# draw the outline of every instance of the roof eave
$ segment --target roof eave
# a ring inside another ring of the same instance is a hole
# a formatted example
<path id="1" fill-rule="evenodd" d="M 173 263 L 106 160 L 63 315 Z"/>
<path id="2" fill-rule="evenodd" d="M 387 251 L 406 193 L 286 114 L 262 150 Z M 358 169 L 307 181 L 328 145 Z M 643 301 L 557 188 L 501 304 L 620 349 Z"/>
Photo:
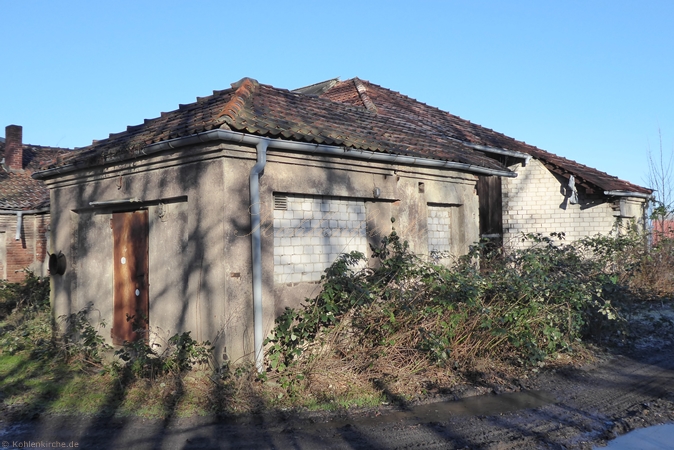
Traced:
<path id="1" fill-rule="evenodd" d="M 337 156 L 342 156 L 373 161 L 378 161 L 416 166 L 442 168 L 459 170 L 484 175 L 493 175 L 512 178 L 517 177 L 517 173 L 506 169 L 496 169 L 472 164 L 393 153 L 388 153 L 311 143 L 269 138 L 257 135 L 221 129 L 217 129 L 164 141 L 149 145 L 143 149 L 143 154 L 147 155 L 186 146 L 215 141 L 223 141 L 256 145 L 261 139 L 269 140 L 269 148 L 283 150 L 297 151 L 307 153 L 327 154 Z M 76 162 L 63 166 L 44 170 L 31 174 L 34 179 L 43 180 L 55 176 L 73 172 L 81 168 L 91 166 L 80 164 Z"/>

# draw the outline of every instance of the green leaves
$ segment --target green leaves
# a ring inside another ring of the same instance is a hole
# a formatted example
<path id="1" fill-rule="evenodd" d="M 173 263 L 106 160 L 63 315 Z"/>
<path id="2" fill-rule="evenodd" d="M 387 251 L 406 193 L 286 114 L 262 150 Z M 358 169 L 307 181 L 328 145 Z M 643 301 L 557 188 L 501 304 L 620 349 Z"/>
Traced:
<path id="1" fill-rule="evenodd" d="M 415 360 L 422 358 L 429 364 L 453 367 L 472 357 L 510 359 L 536 365 L 549 355 L 570 349 L 597 320 L 610 321 L 617 317 L 616 311 L 605 298 L 607 287 L 620 282 L 619 277 L 606 270 L 622 249 L 630 247 L 620 236 L 615 241 L 598 239 L 572 244 L 560 244 L 564 233 L 554 233 L 549 236 L 534 234 L 523 236 L 525 247 L 506 254 L 485 242 L 478 243 L 452 267 L 441 266 L 412 253 L 408 244 L 394 231 L 371 250 L 374 258 L 378 259 L 374 269 L 355 270 L 365 257 L 358 253 L 344 254 L 324 272 L 322 291 L 297 310 L 287 309 L 276 321 L 276 326 L 267 341 L 269 370 L 283 375 L 289 394 L 303 379 L 301 362 L 312 361 L 325 343 L 339 340 L 340 345 L 332 348 L 338 358 L 366 358 L 365 367 L 374 367 L 377 360 L 408 355 Z"/>

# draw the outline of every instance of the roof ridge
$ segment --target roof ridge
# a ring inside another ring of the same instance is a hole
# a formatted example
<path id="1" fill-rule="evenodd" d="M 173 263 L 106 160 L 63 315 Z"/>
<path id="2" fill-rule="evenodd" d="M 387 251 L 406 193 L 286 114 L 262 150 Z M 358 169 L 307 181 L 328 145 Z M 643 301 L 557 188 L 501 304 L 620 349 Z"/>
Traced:
<path id="1" fill-rule="evenodd" d="M 249 100 L 259 87 L 257 80 L 246 77 L 235 83 L 231 84 L 232 88 L 236 90 L 229 101 L 225 105 L 219 114 L 214 119 L 218 119 L 223 116 L 227 116 L 230 120 L 234 121 Z"/>
<path id="2" fill-rule="evenodd" d="M 294 89 L 290 90 L 293 92 L 308 95 L 319 95 L 324 92 L 332 88 L 332 87 L 340 82 L 340 77 L 336 77 L 320 82 Z"/>
<path id="3" fill-rule="evenodd" d="M 378 111 L 376 106 L 370 98 L 367 93 L 367 89 L 361 81 L 361 80 L 356 77 L 353 80 L 354 85 L 357 92 L 366 109 L 376 114 Z"/>

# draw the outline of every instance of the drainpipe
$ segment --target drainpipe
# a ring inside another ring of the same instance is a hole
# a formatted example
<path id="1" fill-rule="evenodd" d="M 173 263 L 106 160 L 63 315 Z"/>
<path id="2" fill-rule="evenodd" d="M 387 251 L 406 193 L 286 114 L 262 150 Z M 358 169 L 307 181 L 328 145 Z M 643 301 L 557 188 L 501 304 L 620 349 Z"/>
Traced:
<path id="1" fill-rule="evenodd" d="M 266 153 L 269 142 L 269 139 L 259 139 L 256 145 L 257 155 L 257 162 L 251 170 L 249 182 L 250 194 L 251 236 L 252 256 L 253 288 L 254 324 L 254 337 L 255 357 L 256 367 L 259 373 L 263 371 L 263 363 L 264 359 L 263 350 L 263 343 L 264 337 L 263 333 L 262 276 L 261 239 L 259 177 L 263 171 L 266 164 Z"/>
<path id="2" fill-rule="evenodd" d="M 15 240 L 20 240 L 22 235 L 21 231 L 23 218 L 23 215 L 28 214 L 35 214 L 48 213 L 50 208 L 43 208 L 45 209 L 29 210 L 24 211 L 22 210 L 0 210 L 0 215 L 17 215 L 17 229 L 15 235 Z"/>
<path id="3" fill-rule="evenodd" d="M 22 226 L 23 212 L 21 211 L 17 211 L 16 216 L 17 214 L 17 226 L 15 236 L 15 240 L 18 241 L 21 239 L 21 230 Z"/>
<path id="4" fill-rule="evenodd" d="M 481 145 L 459 140 L 460 143 L 470 148 L 480 151 L 508 156 L 523 159 L 524 161 L 523 165 L 527 165 L 532 156 L 528 154 L 521 152 L 500 148 L 492 147 Z"/>

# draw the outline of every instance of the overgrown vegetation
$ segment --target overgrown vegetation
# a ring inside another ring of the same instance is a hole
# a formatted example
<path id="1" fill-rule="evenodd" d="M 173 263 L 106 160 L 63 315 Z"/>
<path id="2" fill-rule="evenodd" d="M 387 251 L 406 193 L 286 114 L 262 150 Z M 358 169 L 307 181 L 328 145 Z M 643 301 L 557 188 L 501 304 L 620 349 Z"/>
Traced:
<path id="1" fill-rule="evenodd" d="M 298 308 L 284 311 L 267 341 L 267 371 L 257 375 L 252 364 L 214 366 L 212 343 L 195 341 L 188 332 L 165 337 L 151 331 L 144 338 L 113 350 L 102 337 L 106 325 L 91 306 L 53 322 L 48 301 L 49 283 L 30 274 L 24 283 L 0 286 L 0 389 L 5 407 L 24 415 L 43 410 L 97 414 L 137 414 L 160 417 L 176 414 L 232 413 L 270 407 L 340 408 L 398 402 L 451 390 L 456 383 L 488 385 L 514 379 L 558 361 L 573 361 L 586 353 L 586 342 L 622 342 L 629 332 L 624 317 L 636 303 L 668 300 L 674 292 L 674 243 L 664 238 L 649 250 L 644 235 L 622 224 L 622 232 L 566 244 L 563 234 L 523 236 L 523 248 L 503 254 L 485 242 L 474 245 L 469 253 L 448 267 L 413 254 L 406 243 L 395 231 L 374 248 L 370 268 L 362 269 L 365 258 L 359 253 L 344 254 L 325 272 L 321 292 Z"/>
<path id="2" fill-rule="evenodd" d="M 596 236 L 571 244 L 563 242 L 564 234 L 523 236 L 525 247 L 503 255 L 485 242 L 472 247 L 471 252 L 450 267 L 434 264 L 411 253 L 407 244 L 394 231 L 373 253 L 377 260 L 373 268 L 358 271 L 354 269 L 363 259 L 363 255 L 356 253 L 344 255 L 326 271 L 322 292 L 298 309 L 285 309 L 268 341 L 269 378 L 277 379 L 290 396 L 323 395 L 326 374 L 332 379 L 343 377 L 346 393 L 357 379 L 361 387 L 378 386 L 407 398 L 440 384 L 450 384 L 470 373 L 482 361 L 521 370 L 534 370 L 552 357 L 556 358 L 582 350 L 583 339 L 624 338 L 626 332 L 621 311 L 635 299 L 671 292 L 672 280 L 662 269 L 654 270 L 653 261 L 671 257 L 671 247 L 659 247 L 646 252 L 643 236 L 623 225 L 623 232 L 608 236 Z M 660 279 L 657 292 L 650 288 L 655 279 Z"/>

